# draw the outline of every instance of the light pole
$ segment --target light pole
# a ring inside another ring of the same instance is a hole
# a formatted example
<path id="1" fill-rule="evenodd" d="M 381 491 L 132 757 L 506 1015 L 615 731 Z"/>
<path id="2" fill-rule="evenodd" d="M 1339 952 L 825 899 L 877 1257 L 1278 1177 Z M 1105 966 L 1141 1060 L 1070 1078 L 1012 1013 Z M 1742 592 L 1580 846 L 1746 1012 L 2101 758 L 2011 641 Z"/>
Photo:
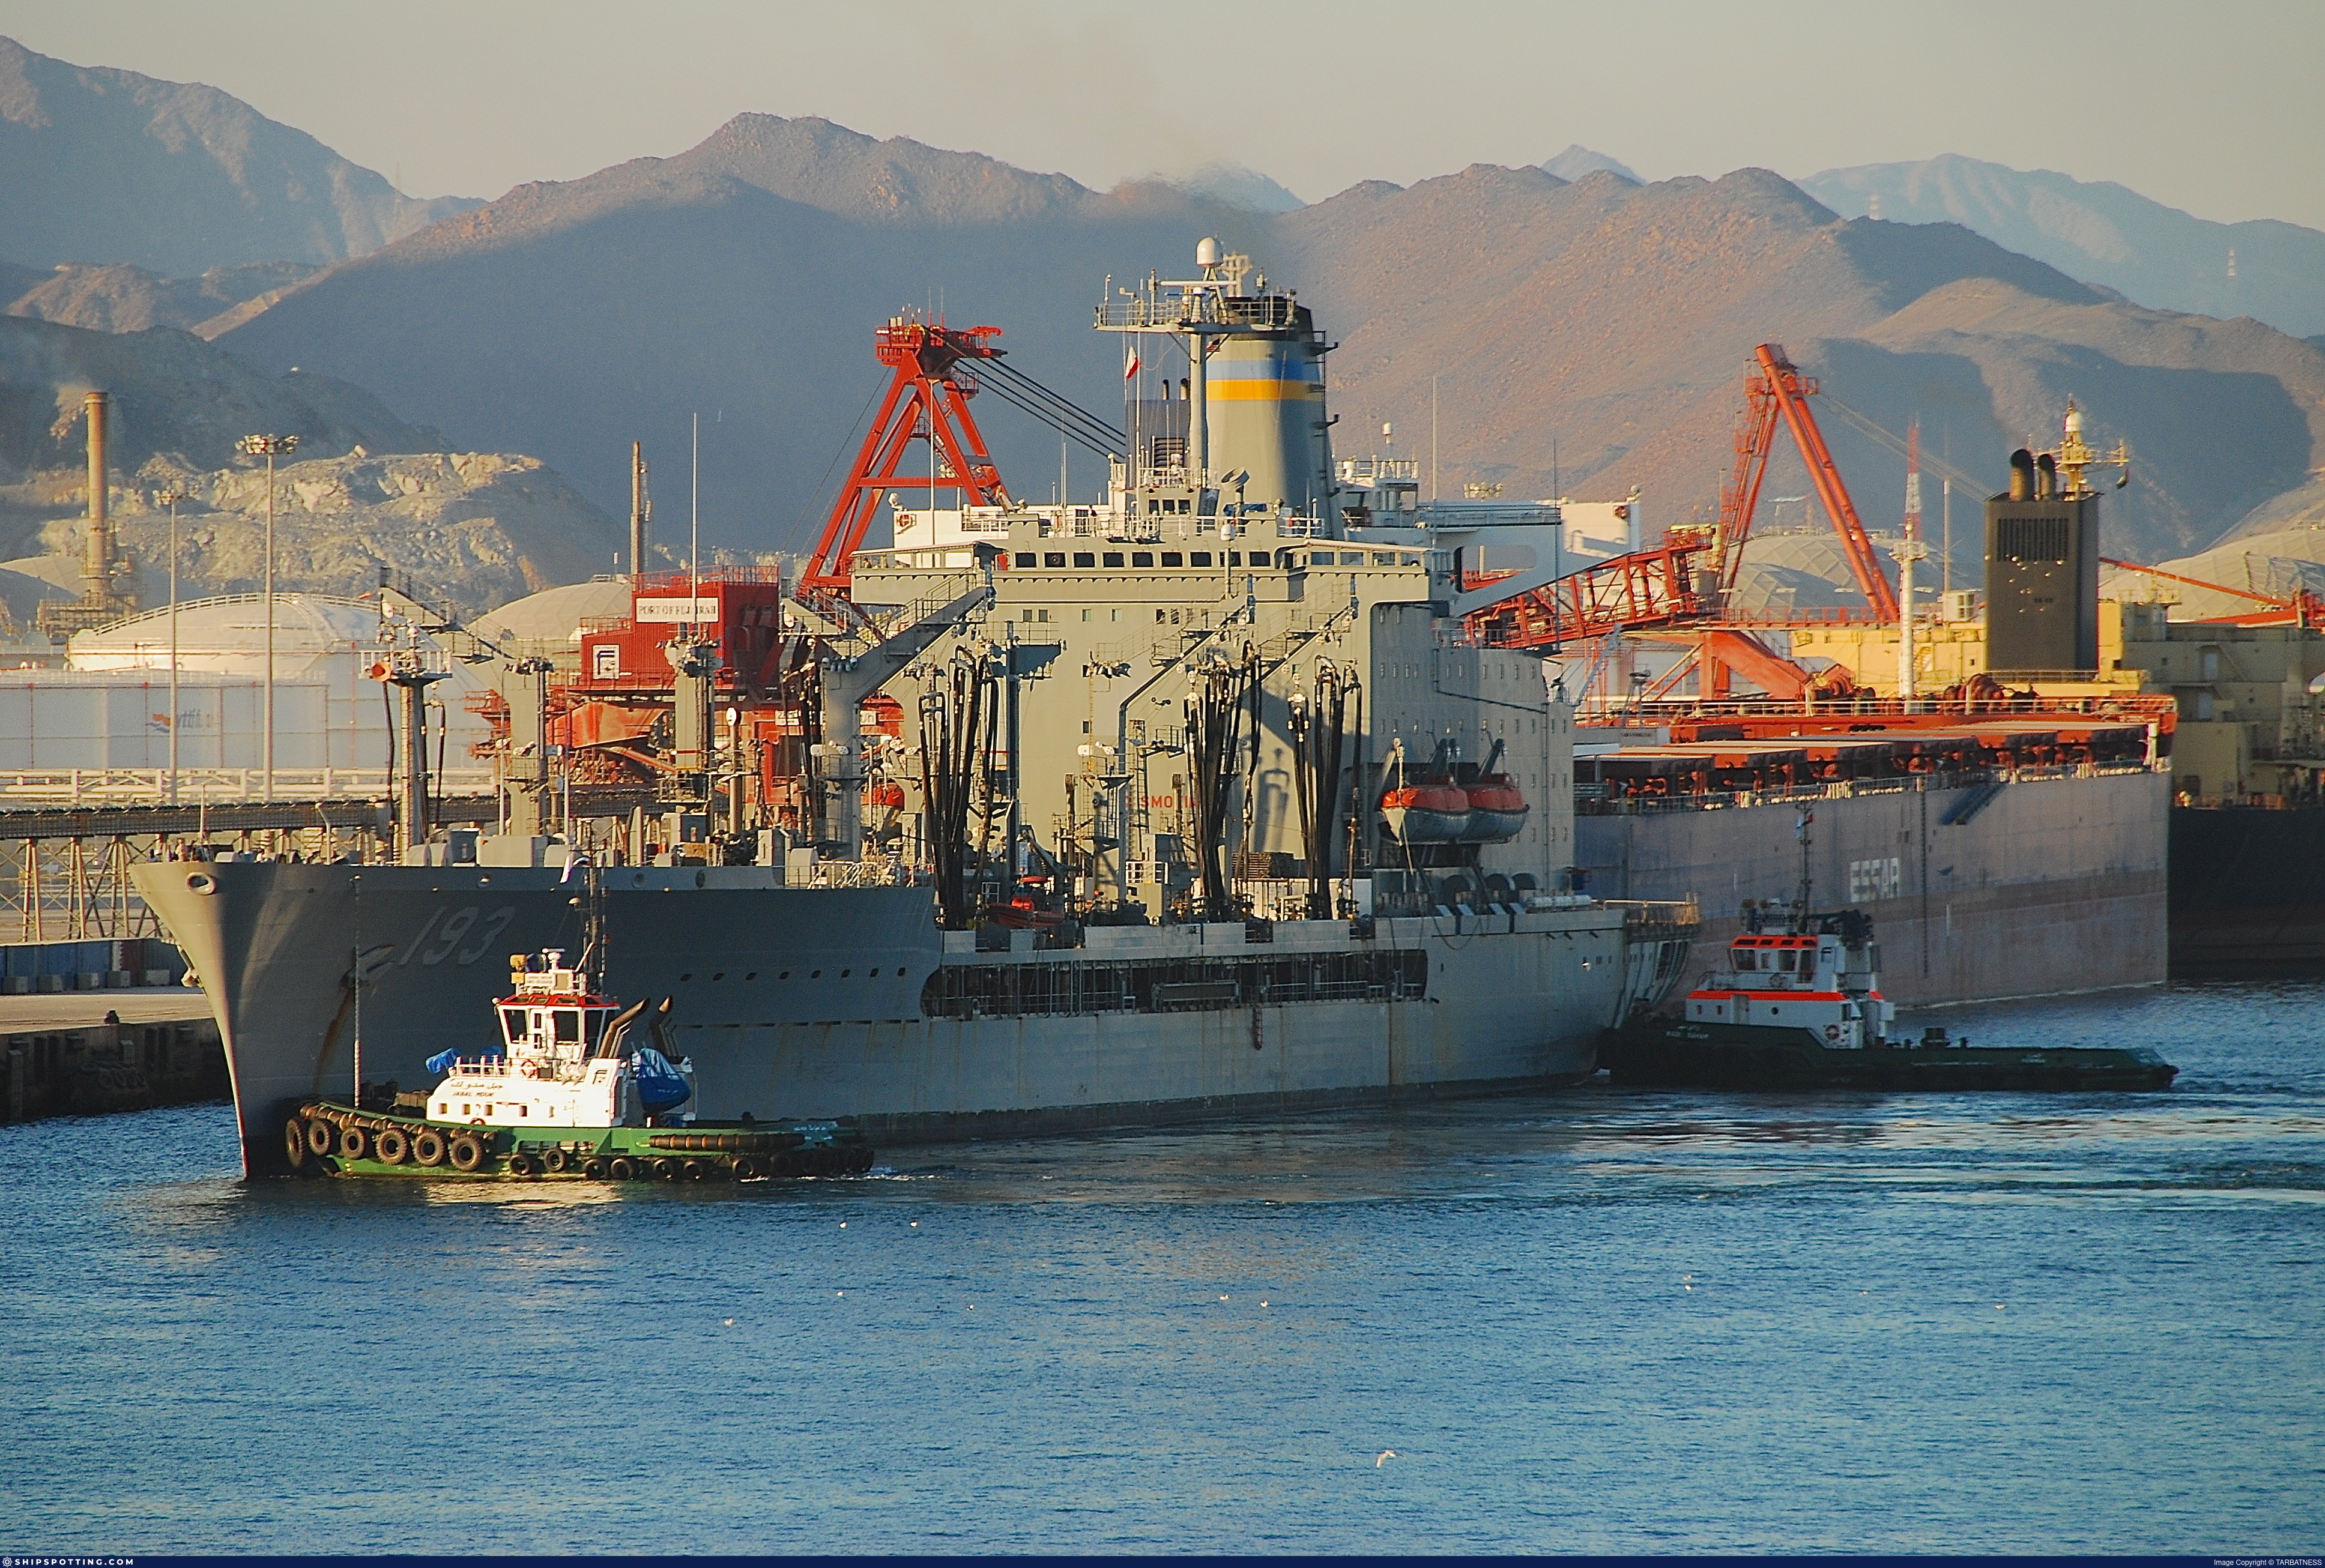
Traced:
<path id="1" fill-rule="evenodd" d="M 168 800 L 173 806 L 179 802 L 180 747 L 179 742 L 180 707 L 179 690 L 179 578 L 178 507 L 186 492 L 173 486 L 162 491 L 155 498 L 168 505 L 170 515 L 169 573 L 170 687 L 169 772 Z"/>
<path id="2" fill-rule="evenodd" d="M 274 671 L 275 593 L 274 585 L 274 458 L 294 453 L 300 438 L 295 435 L 285 436 L 254 434 L 239 441 L 237 448 L 246 455 L 266 457 L 266 511 L 264 576 L 265 671 L 264 675 L 263 761 L 264 801 L 271 805 L 273 801 L 275 737 Z"/>

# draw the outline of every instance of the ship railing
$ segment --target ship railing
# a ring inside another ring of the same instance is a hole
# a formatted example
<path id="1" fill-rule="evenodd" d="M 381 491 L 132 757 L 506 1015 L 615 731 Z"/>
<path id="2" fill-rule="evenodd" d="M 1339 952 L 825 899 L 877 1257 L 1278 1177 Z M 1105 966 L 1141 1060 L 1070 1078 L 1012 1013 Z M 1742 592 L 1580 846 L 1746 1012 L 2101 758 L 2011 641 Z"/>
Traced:
<path id="1" fill-rule="evenodd" d="M 1626 932 L 1633 939 L 1640 941 L 1691 937 L 1702 924 L 1700 900 L 1693 894 L 1681 900 L 1640 900 L 1609 899 L 1600 901 L 1606 908 L 1620 910 L 1624 915 Z"/>
<path id="2" fill-rule="evenodd" d="M 878 858 L 860 861 L 817 860 L 809 874 L 809 885 L 824 888 L 865 888 L 923 886 L 929 884 L 930 875 L 923 868 L 908 865 L 899 860 Z"/>
<path id="3" fill-rule="evenodd" d="M 1597 719 L 1627 718 L 1652 724 L 1733 717 L 1856 716 L 1885 717 L 1917 715 L 1932 718 L 2081 715 L 2162 720 L 2177 715 L 2177 699 L 2170 693 L 2149 693 L 2117 688 L 2106 692 L 1972 699 L 1928 697 L 1786 700 L 1767 697 L 1712 700 L 1685 697 L 1650 701 L 1624 698 L 1595 698 L 1578 705 L 1578 716 Z M 2093 684 L 2089 680 L 2070 683 L 2061 679 L 2058 684 Z"/>
<path id="4" fill-rule="evenodd" d="M 89 768 L 0 770 L 0 810 L 50 806 L 109 807 L 166 804 L 171 802 L 172 770 L 167 768 Z M 277 768 L 273 770 L 273 798 L 279 800 L 339 799 L 385 799 L 392 792 L 391 770 L 382 768 Z M 268 798 L 266 771 L 260 768 L 181 768 L 175 770 L 176 799 L 181 805 L 241 804 L 264 801 Z M 491 769 L 449 768 L 431 777 L 431 792 L 439 797 L 488 793 L 496 783 Z"/>

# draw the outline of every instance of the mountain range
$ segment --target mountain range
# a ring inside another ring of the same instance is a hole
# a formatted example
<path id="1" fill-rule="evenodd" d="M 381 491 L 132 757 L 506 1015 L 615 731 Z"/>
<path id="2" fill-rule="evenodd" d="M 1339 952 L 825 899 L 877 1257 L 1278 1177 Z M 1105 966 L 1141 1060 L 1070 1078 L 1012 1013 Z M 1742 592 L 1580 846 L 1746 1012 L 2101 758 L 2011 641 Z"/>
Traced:
<path id="1" fill-rule="evenodd" d="M 2086 182 L 2052 171 L 2021 171 L 1953 154 L 1922 161 L 1828 170 L 1800 181 L 1801 187 L 1839 215 L 1913 224 L 1955 222 L 2085 281 L 2104 285 L 2144 305 L 2228 318 L 2251 315 L 2297 337 L 2325 335 L 2325 232 L 2266 219 L 2228 224 L 2202 220 L 2112 182 Z"/>
<path id="2" fill-rule="evenodd" d="M 2051 431 L 2074 394 L 2096 435 L 2141 452 L 2133 489 L 2111 506 L 2112 551 L 2151 558 L 2191 550 L 2325 458 L 2325 353 L 2264 326 L 2147 310 L 1954 226 L 1844 219 L 1765 170 L 1642 185 L 1604 169 L 1569 182 L 1542 170 L 1480 166 L 1405 188 L 1372 181 L 1288 213 L 1251 212 L 1154 182 L 1100 192 L 977 155 L 866 137 L 825 122 L 748 115 L 676 158 L 629 162 L 573 182 L 533 185 L 324 273 L 219 340 L 253 360 L 358 379 L 396 406 L 497 449 L 536 451 L 597 496 L 618 496 L 633 437 L 669 466 L 696 410 L 704 416 L 705 512 L 727 542 L 796 550 L 813 538 L 832 470 L 884 374 L 868 354 L 870 328 L 908 305 L 1003 326 L 1015 364 L 1097 412 L 1116 414 L 1119 349 L 1084 324 L 1107 281 L 1184 267 L 1196 236 L 1212 232 L 1298 291 L 1338 346 L 1330 368 L 1343 454 L 1369 451 L 1380 425 L 1427 432 L 1434 396 L 1440 484 L 1501 483 L 1514 493 L 1619 495 L 1636 484 L 1658 524 L 1705 514 L 1715 505 L 1753 346 L 1779 340 L 1838 397 L 1894 432 L 1919 413 L 1930 443 L 1998 486 L 2009 448 Z M 1829 436 L 1869 516 L 1892 516 L 1904 486 L 1901 457 L 1830 419 Z M 1038 499 L 1058 469 L 1059 441 L 1002 409 L 989 417 L 1003 470 Z M 1784 455 L 1770 483 L 1802 490 L 1797 460 Z"/>
<path id="3" fill-rule="evenodd" d="M 339 253 L 165 264 L 94 248 L 72 266 L 20 254 L 0 277 L 14 313 L 106 327 L 196 326 L 251 373 L 297 388 L 339 381 L 436 429 L 366 448 L 438 445 L 540 457 L 608 511 L 625 501 L 629 441 L 647 442 L 668 542 L 695 415 L 700 416 L 704 537 L 732 547 L 798 549 L 810 540 L 885 375 L 869 354 L 872 328 L 905 309 L 1001 327 L 1014 364 L 1101 415 L 1119 417 L 1120 346 L 1088 329 L 1088 307 L 1149 270 L 1181 276 L 1198 236 L 1213 234 L 1301 295 L 1329 335 L 1338 451 L 1362 456 L 1393 423 L 1399 454 L 1424 456 L 1443 493 L 1478 481 L 1520 494 L 1615 497 L 1638 487 L 1650 530 L 1715 508 L 1753 346 L 1779 340 L 1827 389 L 1826 433 L 1868 521 L 1894 523 L 1904 484 L 1897 434 L 1918 417 L 1926 450 L 1972 491 L 2000 484 L 2009 447 L 2051 438 L 2070 394 L 2099 441 L 2129 440 L 2133 486 L 2108 502 L 2108 551 L 2138 559 L 2186 555 L 2325 464 L 2325 352 L 2251 318 L 2226 320 L 2161 307 L 2087 271 L 2023 254 L 1962 222 L 1904 222 L 1841 211 L 1767 170 L 1653 182 L 1579 144 L 1530 169 L 1481 165 L 1404 188 L 1371 180 L 1311 205 L 1240 165 L 1096 189 L 981 155 L 866 136 L 822 119 L 741 115 L 679 156 L 633 160 L 576 180 L 530 184 L 419 227 L 338 230 Z M 97 124 L 102 105 L 60 109 L 63 97 L 210 93 L 16 52 L 20 77 L 41 79 L 42 114 Z M 1020 495 L 1046 500 L 1062 466 L 1060 435 L 981 399 L 995 452 Z M 0 456 L 30 464 L 65 383 L 0 387 Z M 1079 498 L 1102 483 L 1095 457 L 1066 453 L 1065 484 Z M 304 140 L 227 98 L 210 115 L 245 115 L 269 146 Z M 155 120 L 105 120 L 136 163 Z M 1780 449 L 1769 493 L 1805 492 L 1805 470 Z M 51 189 L 0 163 L 0 201 Z M 182 349 L 196 340 L 157 329 L 118 340 Z M 1999 196 L 1965 216 L 1991 226 L 2015 208 Z"/>
<path id="4" fill-rule="evenodd" d="M 255 263 L 330 263 L 358 254 L 479 202 L 460 197 L 422 200 L 402 196 L 380 175 L 344 159 L 307 134 L 269 120 L 244 102 L 212 87 L 163 81 L 123 69 L 71 65 L 0 39 L 0 259 L 43 269 L 62 263 L 126 263 L 179 279 Z"/>

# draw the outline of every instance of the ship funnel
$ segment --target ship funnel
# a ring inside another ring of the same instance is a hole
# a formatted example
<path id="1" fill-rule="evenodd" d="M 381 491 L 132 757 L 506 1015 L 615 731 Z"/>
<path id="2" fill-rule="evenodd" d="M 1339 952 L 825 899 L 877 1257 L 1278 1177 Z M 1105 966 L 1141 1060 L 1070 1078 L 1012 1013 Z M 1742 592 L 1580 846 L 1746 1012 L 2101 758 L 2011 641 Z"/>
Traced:
<path id="1" fill-rule="evenodd" d="M 2022 447 L 2013 452 L 2010 457 L 2011 477 L 2008 494 L 2012 501 L 2027 501 L 2034 499 L 2034 464 L 2033 455 L 2028 449 Z"/>
<path id="2" fill-rule="evenodd" d="M 2056 459 L 2053 455 L 2046 452 L 2037 457 L 2036 465 L 2038 475 L 2037 499 L 2053 500 L 2058 496 Z"/>

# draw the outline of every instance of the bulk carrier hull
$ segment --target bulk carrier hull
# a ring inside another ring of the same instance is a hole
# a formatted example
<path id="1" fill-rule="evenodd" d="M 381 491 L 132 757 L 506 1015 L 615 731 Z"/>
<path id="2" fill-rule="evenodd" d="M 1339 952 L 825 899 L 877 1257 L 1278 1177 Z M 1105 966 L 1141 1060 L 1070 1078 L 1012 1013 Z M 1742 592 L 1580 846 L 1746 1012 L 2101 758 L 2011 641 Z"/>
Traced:
<path id="1" fill-rule="evenodd" d="M 2171 959 L 2173 974 L 2191 978 L 2305 974 L 2325 970 L 2325 808 L 2174 806 L 2171 813 Z"/>
<path id="2" fill-rule="evenodd" d="M 1816 901 L 1862 909 L 1882 934 L 1884 992 L 1894 1002 L 1925 1006 L 2157 984 L 2165 980 L 2170 945 L 2166 897 L 2168 773 L 2140 770 L 1957 789 L 1893 788 L 1718 808 L 1675 808 L 1576 817 L 1577 860 L 1599 896 L 1643 899 L 1700 898 L 1706 916 L 1687 965 L 1690 978 L 1720 966 L 1746 899 L 1790 900 L 1803 873 L 1796 826 L 1802 807 L 1812 810 L 1807 869 Z"/>
<path id="3" fill-rule="evenodd" d="M 1374 921 L 1366 936 L 1344 921 L 1091 928 L 1085 947 L 1054 952 L 978 953 L 969 934 L 940 931 L 926 889 L 784 888 L 767 869 L 612 869 L 605 873 L 608 990 L 633 997 L 672 995 L 675 1041 L 695 1064 L 696 1113 L 710 1118 L 853 1119 L 880 1146 L 1555 1085 L 1595 1071 L 1597 1034 L 1676 970 L 1653 940 L 1626 941 L 1624 914 L 1603 907 Z M 579 881 L 556 870 L 168 862 L 135 867 L 138 887 L 200 974 L 226 1044 L 249 1174 L 281 1170 L 283 1107 L 307 1099 L 346 1096 L 356 1076 L 352 973 L 363 953 L 362 1079 L 414 1088 L 434 1081 L 422 1063 L 440 1049 L 476 1049 L 514 953 L 580 944 Z"/>

